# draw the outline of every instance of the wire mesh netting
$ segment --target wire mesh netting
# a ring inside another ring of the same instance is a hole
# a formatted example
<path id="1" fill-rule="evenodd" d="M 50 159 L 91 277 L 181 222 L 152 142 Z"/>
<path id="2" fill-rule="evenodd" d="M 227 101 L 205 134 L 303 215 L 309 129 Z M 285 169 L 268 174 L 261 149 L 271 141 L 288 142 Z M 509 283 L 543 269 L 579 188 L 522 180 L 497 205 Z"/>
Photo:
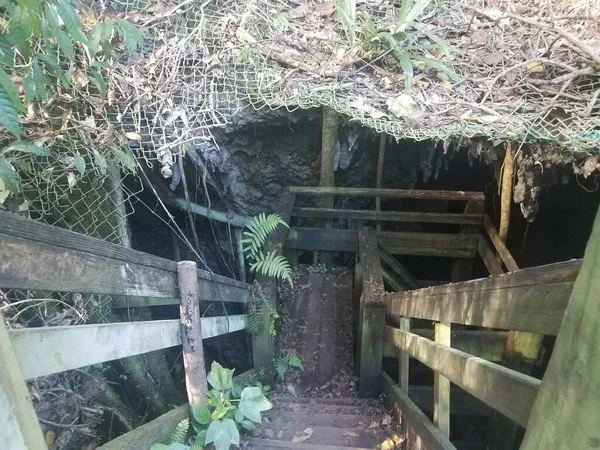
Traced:
<path id="1" fill-rule="evenodd" d="M 505 141 L 549 144 L 570 152 L 585 152 L 597 148 L 600 142 L 600 109 L 597 104 L 600 91 L 598 46 L 600 7 L 595 2 L 554 0 L 545 9 L 533 2 L 522 2 L 517 10 L 501 0 L 492 2 L 448 0 L 433 2 L 412 30 L 389 48 L 382 44 L 397 20 L 399 3 L 374 0 L 357 2 L 354 39 L 350 40 L 333 2 L 288 2 L 276 0 L 222 0 L 199 2 L 109 2 L 114 9 L 135 20 L 148 31 L 144 55 L 110 75 L 115 104 L 109 119 L 121 130 L 139 138 L 139 149 L 146 158 L 160 161 L 164 177 L 170 177 L 174 158 L 191 141 L 198 147 L 211 144 L 211 129 L 225 125 L 243 108 L 311 108 L 327 106 L 368 127 L 401 139 L 452 141 L 467 138 L 482 138 L 496 144 Z M 407 56 L 410 69 L 393 55 L 399 45 Z"/>

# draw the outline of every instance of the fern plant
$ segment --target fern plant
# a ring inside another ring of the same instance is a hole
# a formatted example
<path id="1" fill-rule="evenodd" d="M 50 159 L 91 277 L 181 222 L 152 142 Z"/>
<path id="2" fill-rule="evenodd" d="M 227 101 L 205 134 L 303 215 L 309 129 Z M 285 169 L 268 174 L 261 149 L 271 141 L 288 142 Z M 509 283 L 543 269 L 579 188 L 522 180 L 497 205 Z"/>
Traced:
<path id="1" fill-rule="evenodd" d="M 279 378 L 282 380 L 285 378 L 285 374 L 291 369 L 295 368 L 304 371 L 304 366 L 301 357 L 294 352 L 288 352 L 275 360 L 275 370 Z"/>
<path id="2" fill-rule="evenodd" d="M 292 267 L 285 257 L 278 255 L 276 251 L 265 252 L 264 248 L 269 235 L 282 225 L 288 228 L 290 228 L 278 214 L 268 214 L 262 213 L 253 218 L 247 226 L 247 230 L 242 234 L 245 238 L 242 241 L 244 251 L 246 258 L 250 263 L 250 270 L 259 274 L 281 280 L 287 280 L 292 286 Z"/>

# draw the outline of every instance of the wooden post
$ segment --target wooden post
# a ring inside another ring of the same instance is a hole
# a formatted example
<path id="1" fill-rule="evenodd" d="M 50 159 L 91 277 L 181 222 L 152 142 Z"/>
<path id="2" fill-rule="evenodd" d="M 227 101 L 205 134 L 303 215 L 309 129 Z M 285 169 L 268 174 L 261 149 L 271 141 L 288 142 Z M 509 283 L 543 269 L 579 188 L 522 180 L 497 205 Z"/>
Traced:
<path id="1" fill-rule="evenodd" d="M 409 356 L 408 352 L 399 349 L 399 386 L 407 395 L 409 391 Z M 400 317 L 400 329 L 409 333 L 410 329 L 410 317 Z"/>
<path id="2" fill-rule="evenodd" d="M 190 405 L 202 404 L 206 397 L 207 387 L 206 371 L 203 350 L 199 295 L 196 263 L 192 261 L 182 261 L 177 264 L 180 298 L 180 313 L 183 349 L 183 359 L 185 371 L 187 392 Z"/>
<path id="3" fill-rule="evenodd" d="M 0 406 L 0 448 L 14 450 L 48 450 L 34 409 L 32 405 L 30 396 L 10 341 L 3 317 L 0 312 Z"/>
<path id="4" fill-rule="evenodd" d="M 450 277 L 453 282 L 470 280 L 472 276 L 472 269 L 474 261 L 474 257 L 472 258 L 460 258 L 455 261 Z M 464 212 L 466 214 L 474 214 L 481 215 L 482 221 L 485 209 L 485 205 L 483 201 L 477 201 L 471 200 L 467 202 Z M 470 225 L 463 225 L 460 230 L 460 234 L 479 234 L 481 230 L 481 225 L 476 226 Z"/>
<path id="5" fill-rule="evenodd" d="M 512 145 L 509 141 L 506 146 L 506 152 L 503 167 L 501 183 L 501 213 L 499 233 L 501 239 L 505 242 L 507 238 L 510 220 L 510 214 L 512 202 L 513 186 L 514 173 L 515 165 L 514 156 L 512 152 Z"/>
<path id="6" fill-rule="evenodd" d="M 587 245 L 582 267 L 574 286 L 549 364 L 534 403 L 521 450 L 600 449 L 600 424 L 598 412 L 600 393 L 600 313 L 600 212 L 596 216 L 592 233 Z"/>
<path id="7" fill-rule="evenodd" d="M 362 284 L 362 292 L 360 300 L 359 345 L 359 395 L 363 397 L 380 395 L 381 387 L 380 381 L 383 353 L 383 333 L 385 326 L 385 309 L 383 280 L 375 233 L 372 228 L 360 228 L 358 234 Z"/>
<path id="8" fill-rule="evenodd" d="M 379 148 L 378 157 L 376 179 L 376 188 L 382 188 L 383 168 L 385 156 L 385 152 L 387 135 L 383 132 L 380 136 Z M 381 211 L 381 198 L 376 196 L 376 211 L 379 212 Z M 378 221 L 376 224 L 376 230 L 381 232 L 381 222 Z"/>
<path id="9" fill-rule="evenodd" d="M 263 276 L 258 276 L 255 282 L 257 286 L 252 290 L 262 298 L 255 298 L 254 301 L 259 302 L 260 306 L 264 306 L 263 325 L 260 331 L 252 335 L 252 351 L 254 368 L 256 372 L 266 383 L 271 384 L 274 380 L 274 356 L 273 339 L 269 331 L 270 313 L 269 309 L 276 308 L 277 302 L 277 284 L 275 279 Z M 271 235 L 268 239 L 265 245 L 265 251 L 268 252 L 274 251 L 281 255 L 288 230 L 285 226 L 279 226 Z M 295 200 L 295 196 L 285 192 L 281 198 L 274 212 L 278 213 L 285 222 L 289 224 Z"/>
<path id="10" fill-rule="evenodd" d="M 234 232 L 234 236 L 236 243 L 236 248 L 238 263 L 239 280 L 246 283 L 246 270 L 242 239 L 243 241 L 243 228 L 236 227 Z"/>
<path id="11" fill-rule="evenodd" d="M 434 422 L 439 429 L 448 437 L 450 432 L 450 381 L 445 377 L 436 372 L 434 374 L 434 403 L 433 414 Z M 450 347 L 451 345 L 451 326 L 449 322 L 439 322 L 435 324 L 435 342 Z"/>

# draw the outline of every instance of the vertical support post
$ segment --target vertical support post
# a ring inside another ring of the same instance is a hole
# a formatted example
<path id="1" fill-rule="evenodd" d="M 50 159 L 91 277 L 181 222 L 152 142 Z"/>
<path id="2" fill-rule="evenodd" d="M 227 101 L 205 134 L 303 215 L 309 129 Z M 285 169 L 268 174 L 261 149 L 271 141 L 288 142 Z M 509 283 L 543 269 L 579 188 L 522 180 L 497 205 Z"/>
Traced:
<path id="1" fill-rule="evenodd" d="M 464 281 L 471 279 L 472 275 L 472 269 L 475 255 L 471 258 L 460 258 L 455 261 L 450 278 L 453 282 Z M 485 206 L 484 202 L 472 201 L 468 201 L 463 212 L 466 214 L 476 214 L 481 215 L 482 223 L 485 210 Z M 460 234 L 479 234 L 481 230 L 481 225 L 461 225 Z"/>
<path id="2" fill-rule="evenodd" d="M 183 353 L 187 392 L 190 405 L 202 404 L 205 399 L 207 391 L 207 380 L 203 349 L 197 269 L 196 263 L 192 261 L 182 261 L 177 264 L 180 298 L 180 316 L 182 333 Z"/>
<path id="3" fill-rule="evenodd" d="M 598 400 L 600 392 L 600 304 L 600 217 L 600 209 L 596 217 L 591 235 L 588 241 L 581 269 L 575 283 L 548 366 L 532 408 L 521 450 L 595 449 L 600 447 L 600 430 L 598 418 Z"/>
<path id="4" fill-rule="evenodd" d="M 407 395 L 409 392 L 409 354 L 405 351 L 399 350 L 399 386 Z M 410 317 L 400 317 L 400 324 L 399 328 L 404 331 L 409 332 L 410 330 Z"/>
<path id="5" fill-rule="evenodd" d="M 435 425 L 448 437 L 450 432 L 450 381 L 435 371 L 434 378 L 434 401 L 433 416 Z M 450 323 L 444 322 L 435 323 L 435 342 L 450 347 L 451 343 L 451 327 Z"/>
<path id="6" fill-rule="evenodd" d="M 242 239 L 243 241 L 243 229 L 235 226 L 234 231 L 234 236 L 236 243 L 236 247 L 238 263 L 239 280 L 246 283 L 246 270 Z"/>
<path id="7" fill-rule="evenodd" d="M 386 142 L 387 136 L 385 133 L 381 133 L 380 137 L 378 157 L 376 179 L 376 188 L 382 188 L 383 168 L 385 156 Z M 376 212 L 381 212 L 381 198 L 376 196 Z M 381 232 L 381 222 L 377 221 L 376 224 L 376 230 Z"/>
<path id="8" fill-rule="evenodd" d="M 2 314 L 0 313 L 0 406 L 0 448 L 14 450 L 47 450 L 47 446 L 34 409 L 31 400 L 30 396 L 15 354 L 11 344 Z"/>
<path id="9" fill-rule="evenodd" d="M 512 144 L 507 141 L 506 148 L 506 152 L 503 166 L 501 183 L 501 211 L 499 235 L 503 242 L 506 242 L 509 228 L 511 207 L 512 201 L 515 164 L 514 156 L 512 150 Z"/>
<path id="10" fill-rule="evenodd" d="M 253 301 L 258 302 L 260 306 L 264 306 L 262 320 L 263 324 L 261 330 L 252 336 L 252 349 L 254 369 L 263 379 L 266 383 L 271 384 L 274 380 L 274 350 L 273 339 L 269 331 L 270 313 L 270 309 L 276 308 L 277 302 L 277 284 L 275 279 L 262 276 L 258 276 L 253 287 L 253 293 L 254 297 Z M 270 236 L 265 245 L 265 252 L 275 251 L 278 256 L 282 253 L 288 229 L 283 226 L 279 226 Z M 290 194 L 286 191 L 281 198 L 274 212 L 278 213 L 285 222 L 289 223 L 294 205 L 295 201 L 295 196 Z M 256 299 L 256 294 L 260 297 Z"/>
<path id="11" fill-rule="evenodd" d="M 359 395 L 363 397 L 379 395 L 381 388 L 380 377 L 381 379 L 383 351 L 383 333 L 385 326 L 385 309 L 383 280 L 375 233 L 372 228 L 360 228 L 358 234 L 359 243 L 358 243 L 362 280 L 362 292 L 360 300 L 359 345 Z"/>

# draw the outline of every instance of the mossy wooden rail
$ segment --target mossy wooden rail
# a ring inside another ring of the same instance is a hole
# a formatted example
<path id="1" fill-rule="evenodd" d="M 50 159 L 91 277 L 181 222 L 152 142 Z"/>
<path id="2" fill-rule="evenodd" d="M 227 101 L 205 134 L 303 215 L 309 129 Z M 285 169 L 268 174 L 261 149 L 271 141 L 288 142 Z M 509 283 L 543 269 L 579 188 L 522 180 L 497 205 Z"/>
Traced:
<path id="1" fill-rule="evenodd" d="M 247 303 L 250 293 L 248 284 L 197 269 L 194 262 L 175 262 L 32 221 L 0 211 L 0 287 L 100 294 L 125 297 L 112 306 L 119 307 L 155 306 L 182 303 L 181 319 L 49 327 L 7 330 L 0 314 L 0 367 L 0 397 L 7 410 L 0 418 L 0 442 L 5 442 L 11 450 L 46 450 L 24 380 L 180 345 L 191 336 L 201 336 L 199 341 L 245 329 L 246 314 L 200 318 L 197 309 L 189 307 L 200 301 L 214 301 Z M 191 367 L 186 363 L 186 378 L 192 371 L 196 380 L 202 380 L 203 367 Z M 197 353 L 190 361 L 204 361 L 198 344 L 183 350 Z M 194 380 L 196 390 L 193 399 L 202 398 L 202 383 Z M 130 446 L 119 446 L 120 449 L 139 449 L 133 440 Z M 184 265 L 191 278 L 183 279 Z M 199 317 L 189 317 L 190 313 Z"/>

